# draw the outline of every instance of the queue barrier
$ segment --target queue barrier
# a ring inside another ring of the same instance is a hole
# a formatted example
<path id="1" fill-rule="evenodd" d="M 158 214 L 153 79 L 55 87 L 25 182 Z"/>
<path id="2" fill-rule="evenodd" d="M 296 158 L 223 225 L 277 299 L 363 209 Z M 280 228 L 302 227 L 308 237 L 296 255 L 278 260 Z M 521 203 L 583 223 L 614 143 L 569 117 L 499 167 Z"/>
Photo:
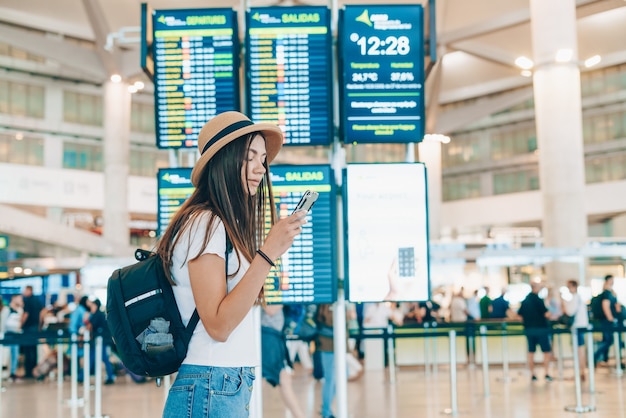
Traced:
<path id="1" fill-rule="evenodd" d="M 557 357 L 559 372 L 559 378 L 563 379 L 563 345 L 561 337 L 564 333 L 571 336 L 574 367 L 575 394 L 576 404 L 563 408 L 569 412 L 581 413 L 595 411 L 595 405 L 582 405 L 582 387 L 578 348 L 578 331 L 560 325 L 539 329 L 525 329 L 520 322 L 490 321 L 467 321 L 472 323 L 427 323 L 401 327 L 373 328 L 350 332 L 348 336 L 361 339 L 376 338 L 383 338 L 388 347 L 389 365 L 395 367 L 395 362 L 390 360 L 395 356 L 394 347 L 396 340 L 407 338 L 423 338 L 425 342 L 432 338 L 448 337 L 450 346 L 449 352 L 450 358 L 449 364 L 451 380 L 450 389 L 451 408 L 447 408 L 444 412 L 454 416 L 458 413 L 457 406 L 456 375 L 457 363 L 455 342 L 457 336 L 476 339 L 480 338 L 484 396 L 490 396 L 487 337 L 500 337 L 502 341 L 503 361 L 503 381 L 509 381 L 508 371 L 507 342 L 508 337 L 524 337 L 530 335 L 548 335 L 554 337 L 559 353 Z M 594 333 L 610 331 L 614 333 L 614 340 L 616 367 L 614 374 L 620 378 L 623 374 L 621 363 L 621 348 L 624 340 L 622 336 L 626 330 L 626 321 L 609 326 L 594 324 L 589 325 L 582 333 L 586 341 L 589 378 L 589 392 L 595 394 Z M 429 357 L 425 357 L 424 368 L 429 371 Z M 395 382 L 395 372 L 390 371 L 390 380 Z M 425 343 L 424 348 L 425 355 L 429 346 Z M 436 362 L 431 365 L 436 371 Z"/>
<path id="2" fill-rule="evenodd" d="M 110 338 L 109 334 L 100 332 L 95 333 L 95 368 L 94 415 L 91 415 L 90 392 L 91 392 L 90 359 L 89 351 L 92 338 L 88 331 L 83 334 L 80 341 L 75 333 L 71 333 L 66 329 L 59 329 L 32 333 L 14 333 L 0 334 L 0 364 L 3 364 L 3 347 L 16 345 L 27 346 L 46 344 L 52 347 L 56 347 L 57 357 L 57 365 L 56 370 L 58 394 L 58 402 L 73 408 L 83 407 L 84 418 L 107 418 L 101 413 L 102 399 L 102 355 L 104 347 L 104 338 Z M 70 398 L 66 400 L 62 399 L 64 380 L 64 353 L 66 349 L 62 346 L 69 346 L 70 358 Z M 83 363 L 83 394 L 84 398 L 78 398 L 78 347 L 82 347 L 85 353 Z M 0 373 L 0 388 L 2 388 L 3 373 Z"/>

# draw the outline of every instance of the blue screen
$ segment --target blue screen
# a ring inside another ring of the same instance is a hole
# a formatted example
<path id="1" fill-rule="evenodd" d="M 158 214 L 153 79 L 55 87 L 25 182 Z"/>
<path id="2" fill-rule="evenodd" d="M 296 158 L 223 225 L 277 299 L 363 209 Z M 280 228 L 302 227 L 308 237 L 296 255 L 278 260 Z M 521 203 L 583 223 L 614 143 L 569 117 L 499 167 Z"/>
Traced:
<path id="1" fill-rule="evenodd" d="M 253 121 L 270 123 L 280 126 L 285 138 L 285 145 L 326 145 L 332 142 L 332 82 L 331 35 L 329 19 L 329 10 L 325 7 L 267 7 L 265 8 L 252 8 L 246 15 L 247 28 L 246 35 L 247 52 L 246 56 L 247 100 L 248 114 Z"/>
<path id="2" fill-rule="evenodd" d="M 334 175 L 329 165 L 305 165 L 301 166 L 273 165 L 270 170 L 275 201 L 279 218 L 285 217 L 291 214 L 305 191 L 310 190 L 318 192 L 319 197 L 307 215 L 307 222 L 303 227 L 302 233 L 295 239 L 292 247 L 280 260 L 267 278 L 265 286 L 265 298 L 268 303 L 288 304 L 293 303 L 333 303 L 336 298 L 336 272 L 335 263 L 336 200 Z"/>
<path id="3" fill-rule="evenodd" d="M 191 174 L 192 168 L 168 168 L 164 169 L 159 169 L 157 176 L 157 205 L 157 234 L 160 235 L 165 231 L 173 216 L 185 201 L 193 192 L 194 188 L 191 182 Z"/>
<path id="4" fill-rule="evenodd" d="M 403 6 L 346 6 L 340 21 L 340 64 L 343 104 L 341 122 L 344 143 L 405 143 L 422 141 L 424 134 L 424 83 L 423 8 L 419 5 Z"/>
<path id="5" fill-rule="evenodd" d="M 187 148 L 197 146 L 197 137 L 200 130 L 207 121 L 217 114 L 225 111 L 239 110 L 239 49 L 236 13 L 231 9 L 197 9 L 193 10 L 156 10 L 153 16 L 153 45 L 156 126 L 157 146 L 161 148 Z"/>

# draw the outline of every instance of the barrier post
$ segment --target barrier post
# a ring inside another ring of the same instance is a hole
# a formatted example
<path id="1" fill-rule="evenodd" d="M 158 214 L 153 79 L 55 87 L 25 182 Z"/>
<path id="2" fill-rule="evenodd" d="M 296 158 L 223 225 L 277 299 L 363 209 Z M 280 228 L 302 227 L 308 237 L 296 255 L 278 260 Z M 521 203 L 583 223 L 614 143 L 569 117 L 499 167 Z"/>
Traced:
<path id="1" fill-rule="evenodd" d="M 423 340 L 424 344 L 424 361 L 425 373 L 427 376 L 430 372 L 430 366 L 429 362 L 430 360 L 429 345 L 430 345 L 429 341 L 428 330 L 429 326 L 428 323 L 424 323 L 424 330 L 425 336 Z"/>
<path id="2" fill-rule="evenodd" d="M 484 397 L 490 397 L 489 374 L 487 338 L 486 333 L 487 329 L 485 325 L 480 325 L 481 343 L 481 349 L 482 365 L 483 377 Z"/>
<path id="3" fill-rule="evenodd" d="M 56 343 L 57 349 L 57 386 L 60 394 L 63 389 L 63 378 L 65 374 L 65 368 L 63 362 L 63 344 L 61 339 L 63 338 L 63 330 L 57 330 L 57 345 Z"/>
<path id="4" fill-rule="evenodd" d="M 95 339 L 95 391 L 94 414 L 93 418 L 108 418 L 107 416 L 103 416 L 101 411 L 102 407 L 102 372 L 103 344 L 103 337 L 99 334 Z"/>
<path id="5" fill-rule="evenodd" d="M 396 371 L 395 356 L 393 334 L 393 325 L 389 324 L 386 331 L 387 335 L 387 343 L 389 375 L 390 383 L 395 385 L 396 379 Z"/>
<path id="6" fill-rule="evenodd" d="M 437 354 L 438 350 L 437 343 L 437 337 L 435 334 L 430 340 L 430 342 L 432 350 L 432 361 L 433 373 L 437 375 L 438 369 L 438 363 Z M 437 326 L 437 322 L 433 322 L 431 325 L 431 328 L 436 328 Z"/>
<path id="7" fill-rule="evenodd" d="M 509 375 L 509 369 L 508 346 L 508 341 L 507 324 L 502 322 L 502 332 L 501 341 L 503 369 L 503 376 L 499 380 L 507 382 L 512 380 Z"/>
<path id="8" fill-rule="evenodd" d="M 7 390 L 6 389 L 3 385 L 3 371 L 1 367 L 2 366 L 4 365 L 4 337 L 5 337 L 4 333 L 0 332 L 0 341 L 2 341 L 0 344 L 0 392 L 4 392 Z M 13 361 L 13 359 L 10 360 Z"/>
<path id="9" fill-rule="evenodd" d="M 79 406 L 83 404 L 83 399 L 78 399 L 78 381 L 77 383 L 78 375 L 78 363 L 77 340 L 77 336 L 74 332 L 71 335 L 70 351 L 71 355 L 71 393 L 70 398 L 67 402 L 68 406 L 74 407 Z"/>
<path id="10" fill-rule="evenodd" d="M 83 389 L 84 409 L 83 413 L 85 418 L 90 418 L 90 403 L 91 369 L 90 338 L 90 334 L 89 330 L 85 330 L 83 334 Z"/>
<path id="11" fill-rule="evenodd" d="M 456 345 L 456 330 L 449 330 L 449 345 L 450 367 L 450 391 L 451 407 L 444 410 L 444 413 L 454 416 L 457 416 L 458 412 L 457 405 L 457 376 Z"/>
<path id="12" fill-rule="evenodd" d="M 590 412 L 595 410 L 595 407 L 590 405 L 582 405 L 582 395 L 580 373 L 580 367 L 578 351 L 578 332 L 576 328 L 572 328 L 571 332 L 572 340 L 573 352 L 575 388 L 576 394 L 576 405 L 572 406 L 566 406 L 565 410 L 569 412 L 583 413 L 584 412 Z"/>
<path id="13" fill-rule="evenodd" d="M 589 390 L 591 394 L 595 393 L 595 375 L 594 352 L 594 343 L 592 330 L 594 330 L 590 324 L 587 329 L 587 356 L 589 375 Z"/>

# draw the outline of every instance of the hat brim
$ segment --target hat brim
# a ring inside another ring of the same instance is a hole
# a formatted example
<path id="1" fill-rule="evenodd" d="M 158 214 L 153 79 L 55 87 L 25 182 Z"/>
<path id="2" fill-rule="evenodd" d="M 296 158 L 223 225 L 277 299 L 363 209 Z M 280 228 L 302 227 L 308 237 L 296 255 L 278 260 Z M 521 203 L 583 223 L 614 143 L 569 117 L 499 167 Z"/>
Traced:
<path id="1" fill-rule="evenodd" d="M 260 132 L 265 139 L 266 151 L 266 159 L 268 166 L 277 155 L 281 148 L 283 143 L 283 134 L 279 127 L 275 125 L 264 123 L 259 123 L 244 127 L 232 132 L 215 142 L 208 150 L 203 153 L 194 166 L 191 176 L 192 183 L 196 188 L 199 183 L 201 174 L 209 160 L 220 150 L 226 145 L 236 139 L 248 134 L 256 132 Z"/>

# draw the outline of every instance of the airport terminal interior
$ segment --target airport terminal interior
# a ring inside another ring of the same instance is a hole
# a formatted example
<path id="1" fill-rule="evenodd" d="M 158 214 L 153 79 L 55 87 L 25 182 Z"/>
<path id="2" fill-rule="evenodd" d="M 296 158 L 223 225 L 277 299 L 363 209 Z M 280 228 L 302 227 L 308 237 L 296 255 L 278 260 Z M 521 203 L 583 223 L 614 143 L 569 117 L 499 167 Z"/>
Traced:
<path id="1" fill-rule="evenodd" d="M 621 307 L 626 301 L 626 0 L 223 0 L 215 1 L 183 0 L 0 0 L 0 293 L 6 309 L 14 295 L 32 291 L 45 307 L 37 349 L 37 376 L 25 379 L 24 352 L 1 338 L 0 417 L 160 417 L 170 377 L 160 387 L 127 371 L 112 351 L 115 379 L 98 371 L 85 386 L 72 373 L 70 340 L 61 333 L 82 295 L 106 304 L 108 279 L 114 269 L 133 263 L 135 249 L 152 250 L 171 216 L 191 192 L 189 173 L 198 156 L 195 134 L 218 109 L 243 111 L 254 120 L 278 124 L 288 138 L 270 169 L 277 198 L 291 208 L 300 196 L 290 183 L 317 186 L 321 197 L 312 210 L 309 242 L 298 241 L 299 256 L 282 259 L 285 270 L 307 260 L 295 272 L 315 272 L 295 294 L 289 287 L 274 289 L 285 304 L 335 303 L 346 316 L 335 314 L 336 340 L 347 340 L 347 355 L 335 353 L 340 370 L 334 406 L 335 417 L 587 417 L 625 417 L 623 325 L 619 322 L 607 333 L 593 317 L 592 301 L 607 288 Z M 518 308 L 536 285 L 554 324 L 549 372 L 537 352 L 535 374 L 529 370 L 526 342 Z M 305 344 L 294 338 L 288 346 L 295 351 L 292 384 L 305 417 L 320 417 L 323 379 L 313 373 L 315 343 Z M 285 406 L 280 390 L 257 376 L 251 416 L 300 418 Z M 580 297 L 592 314 L 590 329 L 577 336 L 557 321 L 572 297 L 567 281 L 576 280 Z M 387 299 L 389 264 L 377 256 L 391 247 L 392 257 L 411 257 L 408 276 L 414 280 L 407 294 Z M 185 36 L 209 39 L 220 52 L 174 69 L 177 52 L 186 63 Z M 206 100 L 193 117 L 178 124 L 173 90 Z M 501 316 L 471 310 L 484 300 L 504 299 L 509 309 Z M 283 97 L 278 84 L 286 73 L 293 80 Z M 609 336 L 613 344 L 605 358 L 596 354 Z M 572 350 L 573 336 L 584 339 L 584 349 Z M 267 59 L 288 64 L 268 71 Z M 211 81 L 193 81 L 198 72 Z M 161 52 L 182 39 L 175 51 Z M 287 46 L 272 44 L 283 35 Z M 201 27 L 189 35 L 186 24 Z"/>

